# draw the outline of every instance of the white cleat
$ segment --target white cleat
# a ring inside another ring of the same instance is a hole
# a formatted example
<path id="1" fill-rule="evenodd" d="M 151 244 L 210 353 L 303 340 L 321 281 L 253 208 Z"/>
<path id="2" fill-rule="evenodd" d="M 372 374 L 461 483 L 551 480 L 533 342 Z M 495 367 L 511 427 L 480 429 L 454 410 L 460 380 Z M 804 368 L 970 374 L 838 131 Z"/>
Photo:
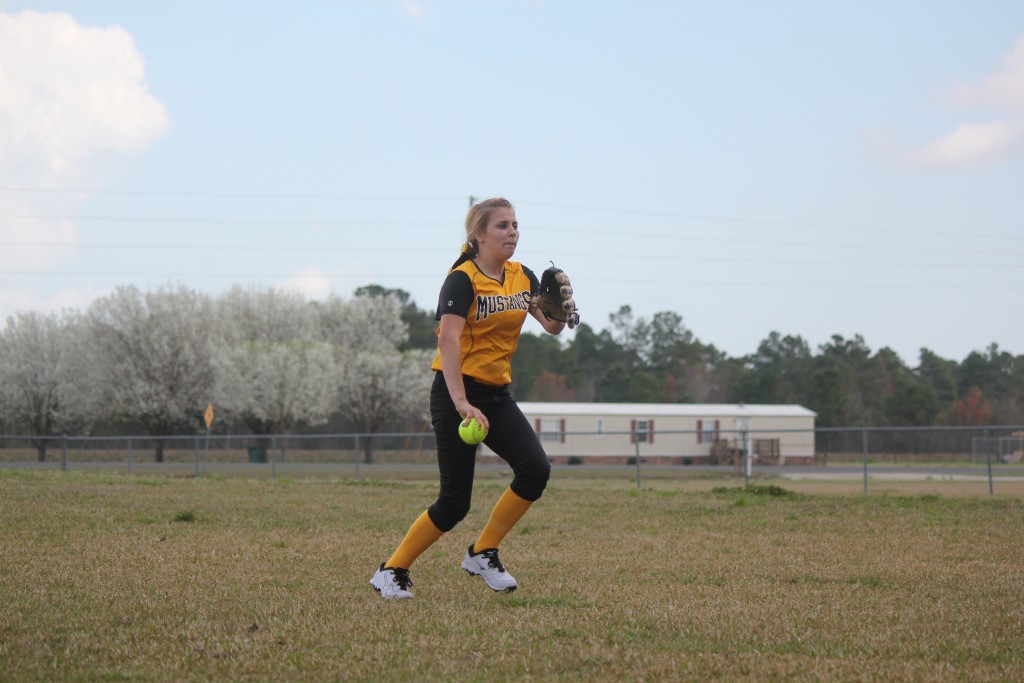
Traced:
<path id="1" fill-rule="evenodd" d="M 383 562 L 369 582 L 372 587 L 379 592 L 383 598 L 392 599 L 410 599 L 415 596 L 407 589 L 413 585 L 409 573 L 408 569 L 396 568 L 385 568 Z"/>
<path id="2" fill-rule="evenodd" d="M 511 592 L 517 588 L 517 583 L 513 576 L 507 572 L 498 556 L 498 549 L 494 548 L 471 554 L 474 546 L 470 544 L 465 557 L 460 566 L 471 575 L 481 576 L 492 590 L 500 592 Z"/>

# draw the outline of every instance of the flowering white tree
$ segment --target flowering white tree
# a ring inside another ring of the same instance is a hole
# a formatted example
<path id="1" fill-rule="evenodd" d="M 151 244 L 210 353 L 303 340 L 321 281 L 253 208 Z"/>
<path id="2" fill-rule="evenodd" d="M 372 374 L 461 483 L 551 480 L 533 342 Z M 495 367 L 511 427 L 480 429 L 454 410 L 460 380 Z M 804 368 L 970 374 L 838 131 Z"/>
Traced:
<path id="1" fill-rule="evenodd" d="M 414 416 L 425 418 L 428 412 L 429 390 L 432 378 L 429 369 L 433 354 L 424 350 L 410 350 L 405 352 L 379 349 L 375 351 L 360 351 L 347 355 L 342 367 L 342 384 L 340 390 L 342 408 L 356 430 L 362 433 L 371 434 L 382 431 L 389 425 L 394 425 L 403 419 Z M 365 463 L 373 463 L 374 439 L 366 437 L 362 442 Z"/>
<path id="2" fill-rule="evenodd" d="M 78 315 L 74 312 L 46 315 L 36 312 L 26 312 L 9 316 L 0 338 L 0 410 L 17 425 L 28 429 L 35 438 L 32 442 L 40 462 L 45 461 L 49 437 L 63 430 L 81 429 L 95 410 L 90 373 L 92 366 L 83 353 L 81 328 Z"/>
<path id="3" fill-rule="evenodd" d="M 114 293 L 93 303 L 87 313 L 90 341 L 97 361 L 107 378 L 105 385 L 110 407 L 115 414 L 136 421 L 151 435 L 158 437 L 195 431 L 212 394 L 214 376 L 211 337 L 212 306 L 209 298 L 185 287 L 163 288 L 144 294 L 133 286 L 118 287 Z M 163 462 L 164 440 L 156 438 L 156 462 Z"/>
<path id="4" fill-rule="evenodd" d="M 339 397 L 343 414 L 357 431 L 369 434 L 376 433 L 409 417 L 425 415 L 428 409 L 429 388 L 432 378 L 428 369 L 433 353 L 421 350 L 398 351 L 408 336 L 408 328 L 401 316 L 401 303 L 392 295 L 367 295 L 345 301 L 332 297 L 321 306 L 322 328 L 337 349 L 340 372 Z M 368 438 L 362 442 L 365 463 L 373 462 L 374 439 Z"/>
<path id="5" fill-rule="evenodd" d="M 408 339 L 408 326 L 402 319 L 402 312 L 400 302 L 393 295 L 366 295 L 347 300 L 332 296 L 316 306 L 319 313 L 322 337 L 337 348 L 348 352 L 396 349 Z"/>
<path id="6" fill-rule="evenodd" d="M 325 423 L 337 405 L 337 373 L 334 352 L 331 345 L 319 339 L 319 321 L 315 311 L 301 294 L 282 290 L 234 287 L 216 302 L 219 336 L 216 364 L 217 374 L 215 401 L 227 414 L 238 416 L 255 435 L 266 435 L 289 430 L 299 421 L 311 425 Z M 261 457 L 265 457 L 266 439 L 260 439 Z"/>

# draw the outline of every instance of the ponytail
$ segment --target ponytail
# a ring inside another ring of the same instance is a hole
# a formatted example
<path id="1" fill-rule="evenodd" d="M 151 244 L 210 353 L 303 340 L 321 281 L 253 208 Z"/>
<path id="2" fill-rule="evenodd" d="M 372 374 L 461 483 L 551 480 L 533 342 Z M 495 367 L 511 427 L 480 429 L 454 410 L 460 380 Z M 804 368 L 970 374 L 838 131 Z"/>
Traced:
<path id="1" fill-rule="evenodd" d="M 467 240 L 463 245 L 459 256 L 449 270 L 453 270 L 463 263 L 476 257 L 477 251 L 475 244 L 472 244 Z"/>
<path id="2" fill-rule="evenodd" d="M 451 271 L 463 263 L 476 257 L 478 253 L 476 235 L 483 232 L 486 227 L 487 219 L 491 210 L 496 207 L 513 208 L 511 202 L 503 198 L 492 198 L 480 202 L 470 207 L 466 220 L 466 239 L 462 246 L 461 254 L 451 267 Z"/>

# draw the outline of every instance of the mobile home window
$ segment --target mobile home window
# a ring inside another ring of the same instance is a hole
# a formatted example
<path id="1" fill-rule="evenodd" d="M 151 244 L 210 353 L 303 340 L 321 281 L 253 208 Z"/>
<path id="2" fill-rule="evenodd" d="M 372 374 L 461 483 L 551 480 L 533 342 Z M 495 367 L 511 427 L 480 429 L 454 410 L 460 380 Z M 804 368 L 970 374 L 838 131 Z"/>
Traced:
<path id="1" fill-rule="evenodd" d="M 560 419 L 540 419 L 540 427 L 539 432 L 541 441 L 546 442 L 560 442 L 562 429 Z"/>
<path id="2" fill-rule="evenodd" d="M 650 441 L 652 436 L 651 433 L 652 429 L 651 420 L 643 419 L 637 419 L 636 422 L 635 433 L 636 443 L 646 443 Z"/>
<path id="3" fill-rule="evenodd" d="M 719 420 L 712 419 L 697 420 L 697 442 L 712 444 L 719 438 Z"/>

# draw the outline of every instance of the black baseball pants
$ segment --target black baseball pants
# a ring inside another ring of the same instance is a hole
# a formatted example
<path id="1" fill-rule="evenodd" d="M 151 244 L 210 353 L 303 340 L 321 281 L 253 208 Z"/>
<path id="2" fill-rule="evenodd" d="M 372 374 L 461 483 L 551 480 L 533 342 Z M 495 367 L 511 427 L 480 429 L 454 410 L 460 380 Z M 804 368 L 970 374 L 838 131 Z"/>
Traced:
<path id="1" fill-rule="evenodd" d="M 486 385 L 468 377 L 464 377 L 468 401 L 483 412 L 489 423 L 489 432 L 483 443 L 509 464 L 514 474 L 510 487 L 515 494 L 532 503 L 541 497 L 550 476 L 550 464 L 536 433 L 512 397 L 508 387 Z M 470 509 L 477 448 L 462 441 L 457 432 L 462 418 L 455 408 L 442 373 L 437 371 L 431 388 L 430 405 L 433 426 L 436 438 L 440 479 L 440 490 L 437 500 L 428 509 L 429 517 L 438 529 L 446 533 L 466 517 Z"/>

